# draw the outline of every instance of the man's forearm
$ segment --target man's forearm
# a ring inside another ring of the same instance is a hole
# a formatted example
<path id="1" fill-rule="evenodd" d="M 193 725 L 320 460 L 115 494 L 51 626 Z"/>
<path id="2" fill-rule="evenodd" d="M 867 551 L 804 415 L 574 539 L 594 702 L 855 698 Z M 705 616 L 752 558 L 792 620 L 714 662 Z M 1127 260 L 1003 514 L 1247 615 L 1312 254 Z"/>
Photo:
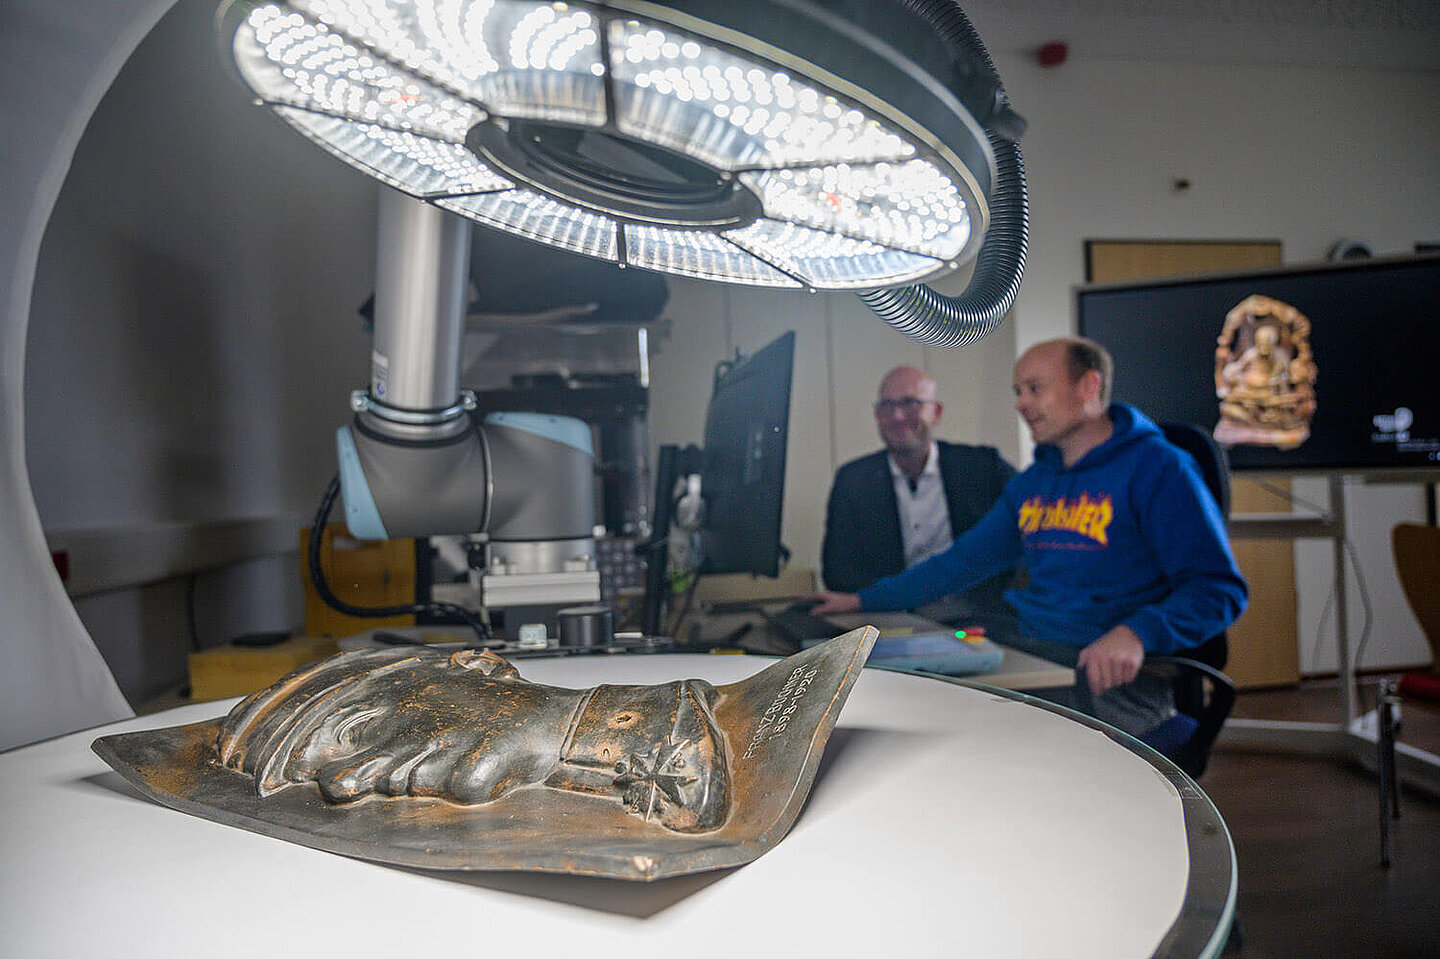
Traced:
<path id="1" fill-rule="evenodd" d="M 885 610 L 912 609 L 952 592 L 950 577 L 945 574 L 945 566 L 937 561 L 947 554 L 942 554 L 893 576 L 886 577 L 858 591 L 863 610 Z"/>
<path id="2" fill-rule="evenodd" d="M 1013 565 L 1019 559 L 1019 540 L 1009 508 L 1003 501 L 998 503 L 972 527 L 958 536 L 946 550 L 903 572 L 883 579 L 859 593 L 864 609 L 885 610 L 914 608 L 951 593 L 964 590 Z"/>

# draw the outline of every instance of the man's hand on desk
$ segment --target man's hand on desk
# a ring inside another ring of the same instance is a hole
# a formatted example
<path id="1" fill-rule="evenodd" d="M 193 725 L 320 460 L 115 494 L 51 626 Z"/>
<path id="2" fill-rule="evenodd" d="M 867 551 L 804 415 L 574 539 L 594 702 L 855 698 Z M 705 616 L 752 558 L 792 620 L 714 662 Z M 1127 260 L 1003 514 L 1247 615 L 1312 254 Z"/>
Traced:
<path id="1" fill-rule="evenodd" d="M 1118 625 L 1081 650 L 1077 662 L 1077 668 L 1085 671 L 1091 693 L 1097 697 L 1113 688 L 1133 681 L 1138 674 L 1144 658 L 1144 647 L 1138 635 L 1127 626 Z"/>
<path id="2" fill-rule="evenodd" d="M 811 614 L 821 616 L 829 614 L 859 611 L 861 606 L 858 594 L 848 593 L 820 592 L 808 598 L 816 604 L 810 610 Z"/>

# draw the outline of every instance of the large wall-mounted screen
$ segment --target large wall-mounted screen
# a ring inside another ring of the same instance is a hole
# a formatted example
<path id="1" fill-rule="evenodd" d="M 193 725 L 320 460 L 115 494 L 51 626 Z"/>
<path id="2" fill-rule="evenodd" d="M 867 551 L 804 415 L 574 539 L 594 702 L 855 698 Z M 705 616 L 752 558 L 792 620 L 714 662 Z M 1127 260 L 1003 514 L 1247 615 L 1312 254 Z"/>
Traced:
<path id="1" fill-rule="evenodd" d="M 1440 256 L 1421 256 L 1129 284 L 1080 287 L 1076 301 L 1078 331 L 1108 347 L 1116 361 L 1114 400 L 1134 404 L 1158 421 L 1184 421 L 1203 426 L 1227 449 L 1234 469 L 1270 471 L 1303 470 L 1363 471 L 1440 466 Z"/>

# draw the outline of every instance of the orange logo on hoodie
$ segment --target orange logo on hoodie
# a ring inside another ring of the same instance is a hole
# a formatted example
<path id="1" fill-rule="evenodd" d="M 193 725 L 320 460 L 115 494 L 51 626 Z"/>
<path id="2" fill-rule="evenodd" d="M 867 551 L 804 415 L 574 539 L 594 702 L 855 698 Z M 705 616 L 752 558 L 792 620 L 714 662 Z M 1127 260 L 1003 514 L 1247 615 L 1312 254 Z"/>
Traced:
<path id="1" fill-rule="evenodd" d="M 1088 493 L 1083 493 L 1076 499 L 1060 498 L 1050 502 L 1038 495 L 1025 501 L 1019 512 L 1017 524 L 1022 535 L 1028 535 L 1047 530 L 1068 530 L 1103 545 L 1108 545 L 1108 527 L 1113 517 L 1113 503 L 1109 493 L 1093 499 Z"/>

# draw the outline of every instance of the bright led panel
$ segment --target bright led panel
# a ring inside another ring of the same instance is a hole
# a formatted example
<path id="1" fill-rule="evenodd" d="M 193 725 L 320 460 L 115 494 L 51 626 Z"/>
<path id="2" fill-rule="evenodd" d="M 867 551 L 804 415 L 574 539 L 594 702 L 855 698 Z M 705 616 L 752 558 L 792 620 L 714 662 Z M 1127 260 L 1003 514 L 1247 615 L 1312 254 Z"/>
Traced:
<path id="1" fill-rule="evenodd" d="M 482 192 L 509 189 L 515 185 L 484 166 L 463 145 L 424 137 L 379 126 L 277 105 L 275 112 L 332 154 L 364 170 L 377 179 L 396 189 L 417 197 L 463 192 Z"/>
<path id="2" fill-rule="evenodd" d="M 860 162 L 901 159 L 914 155 L 916 148 L 869 115 L 810 85 L 795 81 L 783 71 L 762 67 L 744 58 L 630 19 L 611 24 L 611 44 L 617 90 L 617 125 L 623 133 L 673 148 L 725 170 L 756 166 L 771 168 L 843 161 Z"/>
<path id="3" fill-rule="evenodd" d="M 627 244 L 627 262 L 638 267 L 710 280 L 725 280 L 753 285 L 801 289 L 800 282 L 754 256 L 742 247 L 730 243 L 716 234 L 699 231 L 684 232 L 627 224 L 625 232 Z"/>
<path id="4" fill-rule="evenodd" d="M 289 105 L 460 143 L 466 131 L 484 115 L 474 104 L 397 67 L 327 27 L 274 3 L 256 8 L 235 33 L 235 61 L 244 79 L 267 105 Z"/>
<path id="5" fill-rule="evenodd" d="M 969 215 L 952 182 L 925 159 L 900 163 L 846 164 L 740 175 L 744 181 L 760 196 L 768 217 L 940 258 L 956 257 L 970 235 Z"/>
<path id="6" fill-rule="evenodd" d="M 525 190 L 518 189 L 505 192 L 438 200 L 436 205 L 490 226 L 578 253 L 613 261 L 618 261 L 617 223 L 605 217 Z"/>
<path id="7" fill-rule="evenodd" d="M 773 220 L 760 220 L 744 228 L 724 234 L 726 239 L 801 280 L 810 288 L 865 290 L 898 280 L 913 282 L 936 271 L 935 259 L 889 248 L 875 243 Z"/>
<path id="8" fill-rule="evenodd" d="M 390 186 L 489 226 L 581 253 L 650 270 L 750 285 L 856 290 L 919 282 L 950 271 L 975 253 L 989 213 L 975 176 L 921 124 L 849 82 L 741 34 L 695 20 L 657 4 L 536 2 L 532 0 L 232 0 L 225 12 L 228 43 L 243 79 L 276 114 L 326 150 Z"/>

